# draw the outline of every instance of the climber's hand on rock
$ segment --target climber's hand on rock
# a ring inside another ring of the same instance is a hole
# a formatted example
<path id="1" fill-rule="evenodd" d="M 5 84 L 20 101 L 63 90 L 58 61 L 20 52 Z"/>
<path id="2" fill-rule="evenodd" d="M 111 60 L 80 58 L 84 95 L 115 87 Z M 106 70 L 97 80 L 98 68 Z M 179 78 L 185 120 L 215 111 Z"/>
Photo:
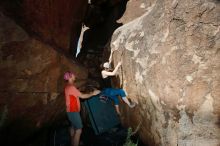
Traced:
<path id="1" fill-rule="evenodd" d="M 122 65 L 122 61 L 121 60 L 118 64 L 120 67 Z"/>

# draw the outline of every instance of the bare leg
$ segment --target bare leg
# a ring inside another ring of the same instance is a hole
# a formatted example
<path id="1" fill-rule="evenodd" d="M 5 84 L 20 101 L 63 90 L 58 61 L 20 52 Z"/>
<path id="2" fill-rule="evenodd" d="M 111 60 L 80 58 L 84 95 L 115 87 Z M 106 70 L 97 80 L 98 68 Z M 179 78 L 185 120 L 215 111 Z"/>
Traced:
<path id="1" fill-rule="evenodd" d="M 82 132 L 82 129 L 79 129 L 75 130 L 75 133 L 73 141 L 73 146 L 78 146 L 80 141 L 80 137 Z"/>
<path id="2" fill-rule="evenodd" d="M 118 115 L 120 115 L 119 105 L 115 105 L 115 108 Z"/>
<path id="3" fill-rule="evenodd" d="M 75 133 L 75 132 L 74 128 L 70 127 L 70 133 L 71 137 L 74 137 Z"/>
<path id="4" fill-rule="evenodd" d="M 135 107 L 135 104 L 131 104 L 127 98 L 126 97 L 122 97 L 123 101 L 131 108 Z"/>
<path id="5" fill-rule="evenodd" d="M 71 139 L 71 146 L 74 146 L 74 140 L 75 132 L 74 128 L 70 127 L 70 131 Z"/>

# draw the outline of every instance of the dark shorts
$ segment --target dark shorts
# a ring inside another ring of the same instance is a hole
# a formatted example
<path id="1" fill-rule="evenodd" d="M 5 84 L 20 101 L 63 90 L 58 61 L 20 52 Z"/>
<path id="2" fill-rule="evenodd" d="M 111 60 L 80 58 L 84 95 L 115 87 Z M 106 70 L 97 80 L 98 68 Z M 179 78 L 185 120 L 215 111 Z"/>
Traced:
<path id="1" fill-rule="evenodd" d="M 83 126 L 80 114 L 79 112 L 67 112 L 67 114 L 68 118 L 71 123 L 71 126 L 75 129 L 79 129 L 83 128 Z"/>
<path id="2" fill-rule="evenodd" d="M 122 89 L 109 88 L 105 88 L 101 93 L 101 95 L 107 96 L 109 98 L 114 101 L 114 104 L 117 105 L 119 104 L 119 101 L 118 96 L 122 96 L 120 97 L 125 98 L 126 96 L 125 91 Z"/>

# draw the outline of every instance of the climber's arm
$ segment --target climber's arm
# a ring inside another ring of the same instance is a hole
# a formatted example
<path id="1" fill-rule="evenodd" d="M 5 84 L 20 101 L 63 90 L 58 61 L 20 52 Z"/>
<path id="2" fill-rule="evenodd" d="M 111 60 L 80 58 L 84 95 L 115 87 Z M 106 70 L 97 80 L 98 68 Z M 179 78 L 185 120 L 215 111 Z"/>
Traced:
<path id="1" fill-rule="evenodd" d="M 87 94 L 83 93 L 80 92 L 79 98 L 86 99 L 91 97 L 92 96 L 96 95 L 100 93 L 100 90 L 96 90 L 98 89 L 94 90 L 93 92 Z"/>
<path id="2" fill-rule="evenodd" d="M 115 76 L 116 73 L 121 65 L 121 62 L 119 62 L 115 68 L 114 71 L 111 72 L 107 71 L 103 70 L 105 71 L 102 71 L 102 75 L 105 76 Z"/>

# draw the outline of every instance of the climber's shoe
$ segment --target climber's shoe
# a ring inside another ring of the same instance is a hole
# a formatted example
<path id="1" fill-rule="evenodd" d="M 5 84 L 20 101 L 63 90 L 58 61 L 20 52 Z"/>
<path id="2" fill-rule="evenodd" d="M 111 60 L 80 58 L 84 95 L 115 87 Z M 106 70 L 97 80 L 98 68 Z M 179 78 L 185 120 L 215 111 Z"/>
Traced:
<path id="1" fill-rule="evenodd" d="M 137 104 L 133 103 L 129 105 L 130 108 L 134 108 L 136 105 Z"/>

